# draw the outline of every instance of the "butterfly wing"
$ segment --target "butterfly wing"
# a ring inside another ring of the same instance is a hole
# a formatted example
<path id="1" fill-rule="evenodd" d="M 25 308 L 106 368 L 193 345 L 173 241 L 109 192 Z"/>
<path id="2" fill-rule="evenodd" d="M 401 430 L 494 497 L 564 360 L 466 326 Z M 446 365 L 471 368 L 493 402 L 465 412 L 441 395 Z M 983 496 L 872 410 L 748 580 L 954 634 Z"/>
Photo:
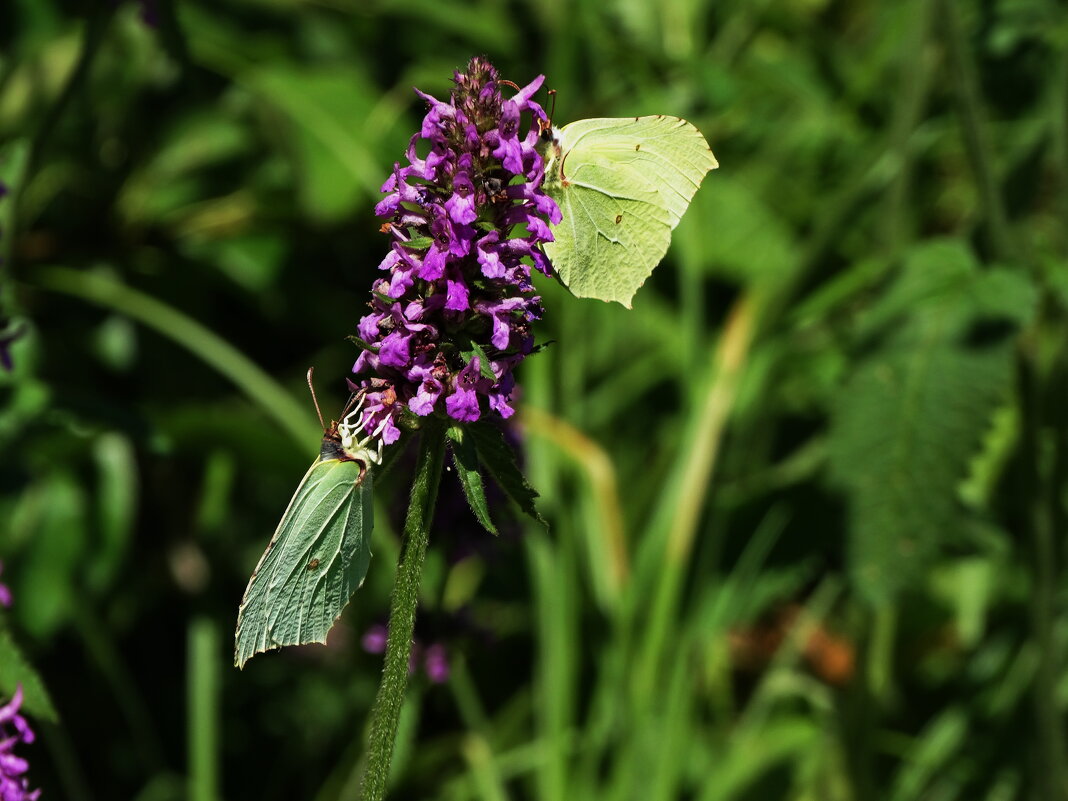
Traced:
<path id="1" fill-rule="evenodd" d="M 372 484 L 371 471 L 363 471 L 359 462 L 323 458 L 312 465 L 299 486 L 249 582 L 239 610 L 235 646 L 235 664 L 240 667 L 255 654 L 284 646 L 326 641 L 327 634 L 366 575 L 370 557 L 370 537 L 373 526 Z"/>
<path id="2" fill-rule="evenodd" d="M 560 131 L 547 160 L 544 190 L 560 205 L 562 220 L 553 229 L 555 240 L 544 248 L 562 282 L 577 296 L 620 302 L 629 308 L 631 299 L 666 253 L 672 231 L 682 217 L 706 173 L 718 165 L 702 134 L 691 124 L 676 117 L 652 116 L 620 119 L 588 119 L 569 124 Z"/>

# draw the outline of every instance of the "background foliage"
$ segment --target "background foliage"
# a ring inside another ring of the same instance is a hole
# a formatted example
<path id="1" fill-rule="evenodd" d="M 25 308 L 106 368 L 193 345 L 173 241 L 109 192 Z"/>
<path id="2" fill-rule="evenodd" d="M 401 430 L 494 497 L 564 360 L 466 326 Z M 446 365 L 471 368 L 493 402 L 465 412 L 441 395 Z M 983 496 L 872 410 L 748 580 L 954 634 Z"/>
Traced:
<path id="1" fill-rule="evenodd" d="M 422 113 L 412 85 L 444 97 L 453 69 L 484 53 L 520 85 L 543 71 L 557 92 L 556 120 L 669 112 L 702 129 L 720 160 L 677 231 L 668 258 L 628 312 L 540 283 L 547 309 L 538 337 L 556 342 L 524 366 L 517 440 L 551 532 L 518 523 L 490 543 L 447 481 L 432 544 L 417 637 L 447 646 L 453 672 L 442 686 L 415 676 L 393 776 L 395 798 L 571 801 L 782 799 L 837 801 L 1068 799 L 1065 549 L 1068 460 L 1068 11 L 1055 0 L 536 0 L 250 0 L 64 4 L 58 0 L 10 0 L 0 5 L 0 164 L 3 267 L 0 297 L 15 369 L 0 374 L 0 556 L 17 602 L 0 623 L 0 697 L 21 680 L 43 735 L 32 749 L 33 779 L 53 799 L 350 799 L 356 790 L 364 724 L 381 663 L 359 641 L 385 615 L 408 472 L 402 465 L 381 481 L 371 574 L 328 646 L 257 657 L 241 674 L 229 666 L 233 619 L 249 573 L 319 442 L 302 375 L 314 363 L 327 413 L 341 408 L 354 328 L 385 246 L 371 204 Z"/>

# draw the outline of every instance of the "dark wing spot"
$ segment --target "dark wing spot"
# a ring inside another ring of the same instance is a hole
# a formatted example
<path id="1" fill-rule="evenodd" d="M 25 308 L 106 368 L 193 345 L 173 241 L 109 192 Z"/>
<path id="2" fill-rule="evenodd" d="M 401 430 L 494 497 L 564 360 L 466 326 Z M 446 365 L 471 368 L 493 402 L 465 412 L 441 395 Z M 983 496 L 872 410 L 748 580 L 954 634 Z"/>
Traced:
<path id="1" fill-rule="evenodd" d="M 624 215 L 620 214 L 615 217 L 615 222 L 617 225 L 621 223 L 623 216 Z"/>
<path id="2" fill-rule="evenodd" d="M 314 558 L 308 563 L 307 568 L 309 570 L 314 570 L 319 566 L 320 562 L 319 558 Z"/>
<path id="3" fill-rule="evenodd" d="M 635 122 L 639 121 L 639 117 L 637 116 L 635 116 L 634 119 Z"/>
<path id="4" fill-rule="evenodd" d="M 635 149 L 635 151 L 639 151 L 640 149 L 640 144 L 636 144 Z"/>
<path id="5" fill-rule="evenodd" d="M 663 119 L 664 117 L 664 115 L 657 115 L 657 119 Z"/>

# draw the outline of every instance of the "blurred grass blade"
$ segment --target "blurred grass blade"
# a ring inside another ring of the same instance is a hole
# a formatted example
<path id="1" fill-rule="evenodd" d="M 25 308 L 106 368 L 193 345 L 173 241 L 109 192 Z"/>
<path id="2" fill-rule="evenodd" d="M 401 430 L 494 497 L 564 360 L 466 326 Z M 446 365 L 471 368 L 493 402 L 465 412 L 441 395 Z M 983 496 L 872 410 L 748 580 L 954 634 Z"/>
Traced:
<path id="1" fill-rule="evenodd" d="M 105 275 L 59 267 L 37 268 L 32 275 L 33 285 L 51 291 L 72 295 L 127 315 L 162 334 L 191 352 L 237 386 L 255 404 L 287 431 L 301 450 L 307 450 L 320 439 L 320 428 L 306 407 L 300 404 L 270 376 L 237 349 L 192 318 L 157 299 L 129 287 Z"/>
<path id="2" fill-rule="evenodd" d="M 221 661 L 219 632 L 215 622 L 207 618 L 196 618 L 190 625 L 187 638 L 187 745 L 189 780 L 189 801 L 219 801 L 220 761 L 219 719 L 220 715 L 220 671 Z"/>
<path id="3" fill-rule="evenodd" d="M 575 708 L 578 653 L 576 628 L 578 613 L 574 596 L 577 583 L 568 545 L 562 543 L 557 547 L 541 532 L 528 534 L 526 542 L 534 594 L 537 626 L 537 661 L 535 665 L 535 709 L 540 745 L 544 753 L 544 760 L 536 773 L 537 797 L 540 801 L 568 801 L 581 795 L 569 781 L 568 767 L 572 736 L 571 727 Z"/>
<path id="4" fill-rule="evenodd" d="M 569 423 L 536 407 L 525 405 L 521 414 L 526 432 L 549 440 L 580 467 L 590 486 L 588 497 L 593 512 L 590 516 L 590 524 L 583 528 L 583 539 L 587 546 L 589 571 L 593 589 L 602 608 L 614 611 L 618 609 L 624 589 L 630 577 L 630 563 L 621 501 L 619 496 L 615 466 L 607 452 L 598 444 Z"/>

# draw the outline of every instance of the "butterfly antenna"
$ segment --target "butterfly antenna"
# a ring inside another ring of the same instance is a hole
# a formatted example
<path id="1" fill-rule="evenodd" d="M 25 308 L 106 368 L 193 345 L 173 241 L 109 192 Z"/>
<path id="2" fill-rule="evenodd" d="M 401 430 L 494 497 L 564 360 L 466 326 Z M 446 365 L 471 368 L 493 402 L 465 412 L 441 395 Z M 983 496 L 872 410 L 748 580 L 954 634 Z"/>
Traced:
<path id="1" fill-rule="evenodd" d="M 546 92 L 550 96 L 551 102 L 551 107 L 548 119 L 537 119 L 540 136 L 546 139 L 551 139 L 552 122 L 555 112 L 555 103 L 557 90 L 551 89 Z"/>
<path id="2" fill-rule="evenodd" d="M 367 387 L 361 387 L 360 390 L 349 395 L 345 403 L 345 408 L 341 410 L 341 419 L 347 421 L 355 410 L 359 410 L 363 403 L 364 398 L 367 396 Z"/>
<path id="3" fill-rule="evenodd" d="M 313 400 L 314 405 L 322 428 L 325 432 L 326 427 L 318 404 L 313 382 L 314 367 L 309 367 L 306 378 Z"/>

